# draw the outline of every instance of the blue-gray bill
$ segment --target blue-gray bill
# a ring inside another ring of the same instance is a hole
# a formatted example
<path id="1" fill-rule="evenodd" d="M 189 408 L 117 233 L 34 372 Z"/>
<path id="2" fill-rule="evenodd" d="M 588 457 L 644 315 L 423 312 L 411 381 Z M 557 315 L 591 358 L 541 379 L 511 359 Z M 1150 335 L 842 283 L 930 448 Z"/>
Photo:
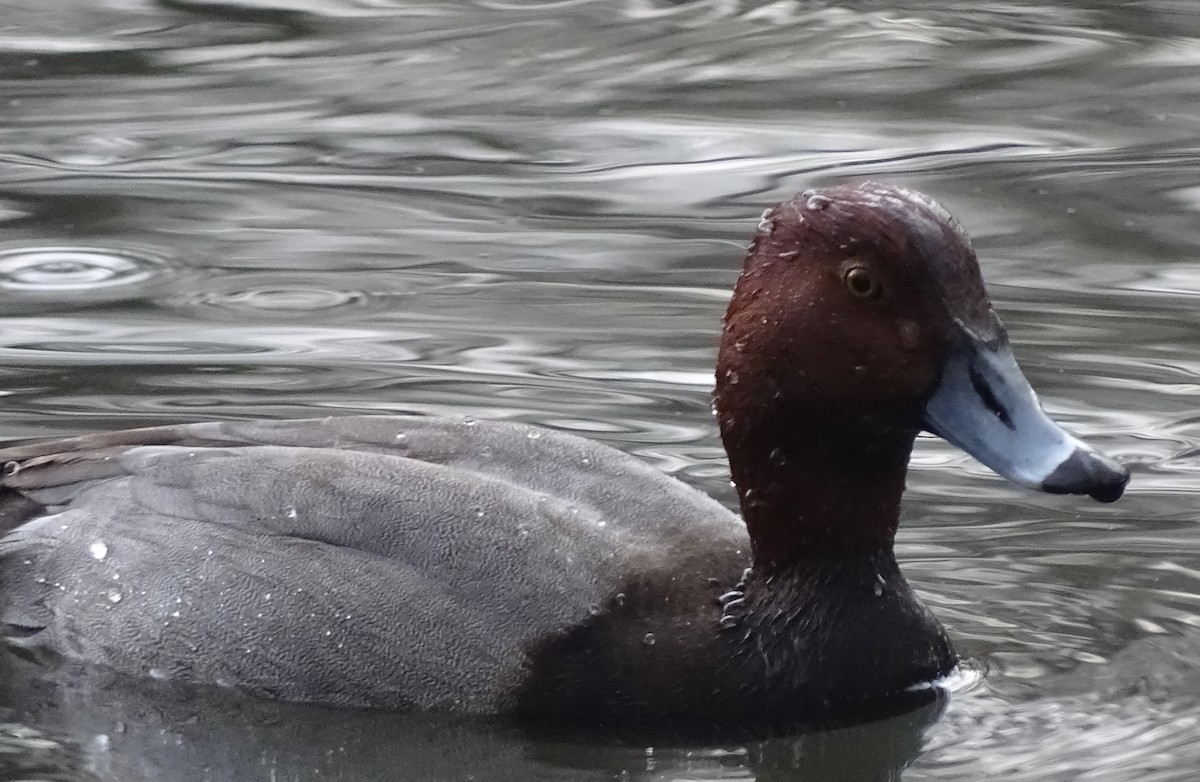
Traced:
<path id="1" fill-rule="evenodd" d="M 989 345 L 962 329 L 963 339 L 952 348 L 939 385 L 925 406 L 925 427 L 957 446 L 1005 478 L 1025 487 L 1052 493 L 1086 494 L 1102 502 L 1113 502 L 1121 496 L 1129 479 L 1128 469 L 1077 439 L 1049 418 L 1016 362 L 1005 339 Z"/>

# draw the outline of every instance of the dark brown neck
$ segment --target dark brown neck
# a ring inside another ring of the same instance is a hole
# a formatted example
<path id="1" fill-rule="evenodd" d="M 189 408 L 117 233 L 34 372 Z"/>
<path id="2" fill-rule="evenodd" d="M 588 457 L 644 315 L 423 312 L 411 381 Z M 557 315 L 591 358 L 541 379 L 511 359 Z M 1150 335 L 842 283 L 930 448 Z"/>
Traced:
<path id="1" fill-rule="evenodd" d="M 722 434 L 751 540 L 755 570 L 768 574 L 814 558 L 845 557 L 891 551 L 898 521 L 908 462 L 916 431 L 869 432 L 844 421 L 824 420 L 818 415 L 791 413 L 783 406 L 757 409 L 735 406 L 742 418 L 721 415 Z"/>

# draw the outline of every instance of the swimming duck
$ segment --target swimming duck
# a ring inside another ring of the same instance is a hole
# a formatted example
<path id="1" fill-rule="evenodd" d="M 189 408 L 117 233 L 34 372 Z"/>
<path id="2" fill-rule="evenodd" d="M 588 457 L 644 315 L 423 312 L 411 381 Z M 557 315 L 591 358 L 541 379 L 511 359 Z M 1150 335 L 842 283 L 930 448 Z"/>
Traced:
<path id="1" fill-rule="evenodd" d="M 137 429 L 0 448 L 0 620 L 9 645 L 144 677 L 233 687 L 258 696 L 347 707 L 443 710 L 466 715 L 502 715 L 526 723 L 605 726 L 697 725 L 775 726 L 854 721 L 904 699 L 953 669 L 957 659 L 944 629 L 917 599 L 898 568 L 892 549 L 910 452 L 921 429 L 940 435 L 1022 487 L 1112 501 L 1122 495 L 1129 473 L 1049 420 L 1013 358 L 1004 328 L 991 307 L 968 236 L 946 210 L 922 194 L 895 185 L 867 183 L 807 191 L 763 214 L 724 320 L 716 371 L 715 409 L 742 516 L 624 453 L 578 437 L 520 424 L 457 418 L 391 416 L 210 423 Z"/>

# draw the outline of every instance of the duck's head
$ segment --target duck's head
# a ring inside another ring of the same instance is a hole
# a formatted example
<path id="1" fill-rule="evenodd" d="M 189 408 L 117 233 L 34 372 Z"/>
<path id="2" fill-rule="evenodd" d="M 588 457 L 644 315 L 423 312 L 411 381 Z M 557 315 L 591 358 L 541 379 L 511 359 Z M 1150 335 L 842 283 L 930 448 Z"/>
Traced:
<path id="1" fill-rule="evenodd" d="M 969 238 L 950 214 L 930 198 L 902 187 L 869 182 L 808 191 L 764 213 L 727 313 L 717 370 L 716 408 L 731 461 L 754 450 L 770 457 L 745 469 L 761 470 L 806 449 L 840 466 L 829 475 L 906 458 L 914 437 L 921 428 L 941 436 L 1015 483 L 1041 491 L 1089 495 L 1106 503 L 1120 497 L 1128 480 L 1128 470 L 1069 434 L 1047 416 L 1013 357 L 1004 327 L 991 306 Z"/>

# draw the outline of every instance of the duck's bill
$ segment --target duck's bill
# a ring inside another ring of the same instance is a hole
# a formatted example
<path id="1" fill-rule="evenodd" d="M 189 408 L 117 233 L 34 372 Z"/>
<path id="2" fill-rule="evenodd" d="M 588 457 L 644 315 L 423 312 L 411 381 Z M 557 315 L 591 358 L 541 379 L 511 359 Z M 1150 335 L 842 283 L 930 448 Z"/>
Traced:
<path id="1" fill-rule="evenodd" d="M 963 331 L 964 338 L 951 352 L 938 387 L 925 406 L 925 425 L 929 431 L 953 443 L 1002 476 L 1022 486 L 1052 493 L 1086 494 L 1101 502 L 1113 502 L 1121 496 L 1130 477 L 1126 468 L 1072 436 L 1047 416 L 1006 343 L 991 347 Z"/>

